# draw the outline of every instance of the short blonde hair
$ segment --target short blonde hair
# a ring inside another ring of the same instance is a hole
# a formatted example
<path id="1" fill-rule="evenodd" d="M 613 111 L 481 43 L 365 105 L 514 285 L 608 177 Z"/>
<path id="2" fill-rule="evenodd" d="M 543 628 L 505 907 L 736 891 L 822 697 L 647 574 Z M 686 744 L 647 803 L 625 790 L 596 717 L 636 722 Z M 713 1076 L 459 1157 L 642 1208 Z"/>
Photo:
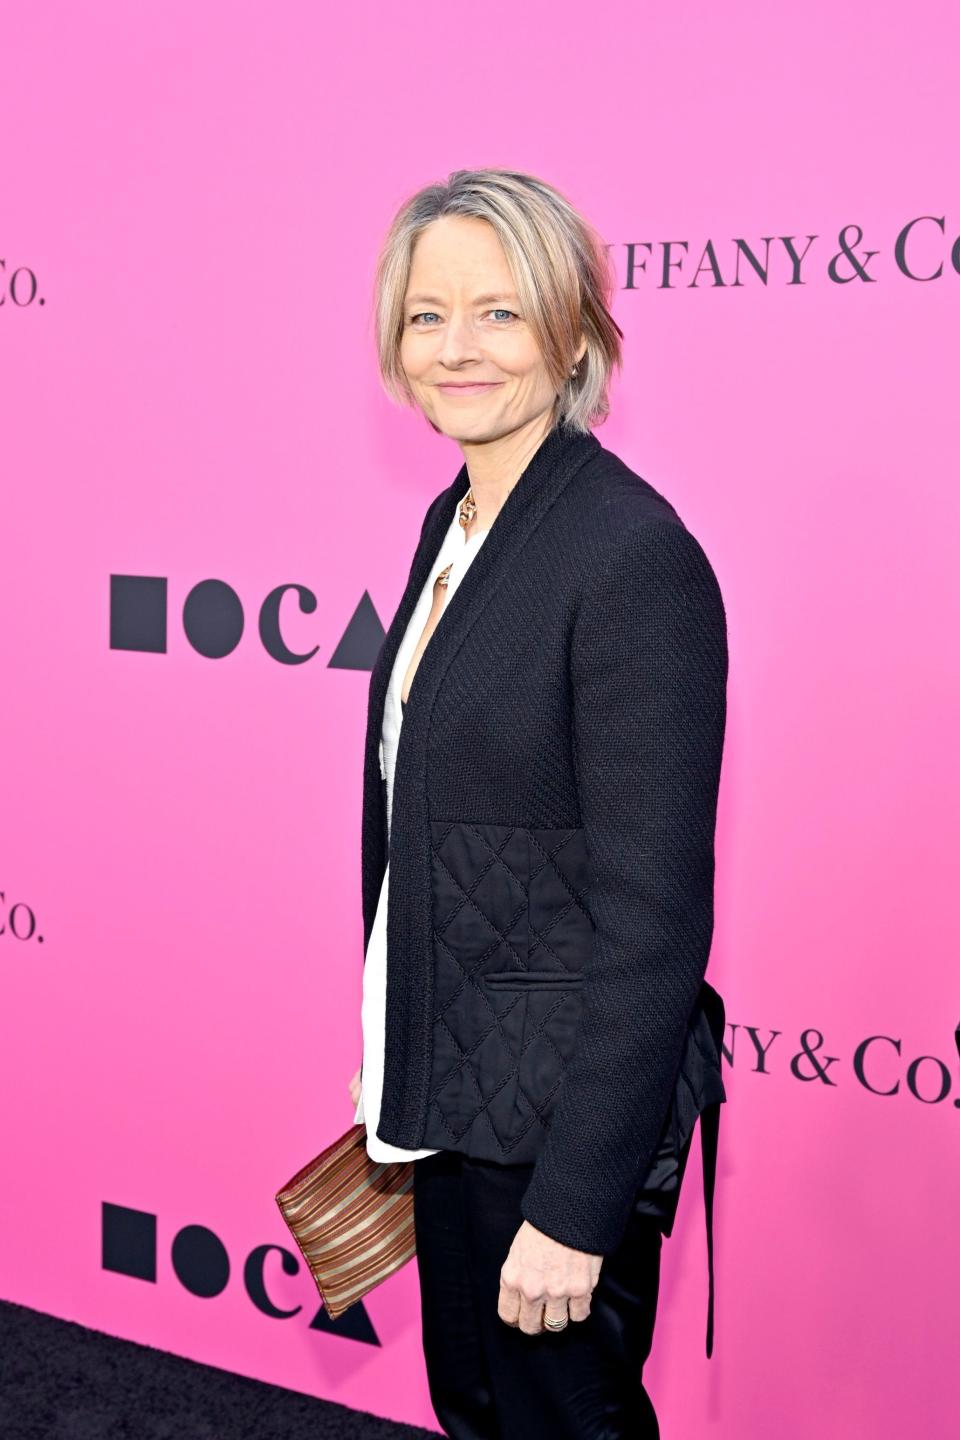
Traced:
<path id="1" fill-rule="evenodd" d="M 380 376 L 387 394 L 403 405 L 415 402 L 400 361 L 400 344 L 404 326 L 404 304 L 416 239 L 433 221 L 446 216 L 463 216 L 488 220 L 499 237 L 529 324 L 557 393 L 557 418 L 585 433 L 609 414 L 608 388 L 614 367 L 622 367 L 622 332 L 609 311 L 616 280 L 604 241 L 588 222 L 554 187 L 531 175 L 502 169 L 454 170 L 445 181 L 427 185 L 407 200 L 394 218 L 377 261 L 374 298 L 374 319 Z M 582 333 L 588 346 L 574 376 L 570 374 Z"/>

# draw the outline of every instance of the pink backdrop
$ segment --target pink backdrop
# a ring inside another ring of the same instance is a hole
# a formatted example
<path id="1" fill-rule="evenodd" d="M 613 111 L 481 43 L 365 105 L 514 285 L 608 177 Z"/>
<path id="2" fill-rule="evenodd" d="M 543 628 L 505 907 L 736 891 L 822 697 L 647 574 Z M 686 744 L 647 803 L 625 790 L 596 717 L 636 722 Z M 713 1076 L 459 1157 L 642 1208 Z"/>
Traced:
<path id="1" fill-rule="evenodd" d="M 686 5 L 414 7 L 154 3 L 22 6 L 4 21 L 0 348 L 3 367 L 3 833 L 0 912 L 0 1296 L 97 1328 L 388 1417 L 434 1425 L 422 1363 L 416 1272 L 411 1265 L 372 1296 L 351 1331 L 328 1333 L 306 1273 L 283 1274 L 277 1186 L 353 1118 L 346 1085 L 361 1057 L 360 788 L 371 604 L 385 626 L 397 604 L 425 506 L 458 468 L 459 451 L 382 397 L 374 371 L 369 295 L 376 248 L 396 207 L 413 188 L 463 165 L 506 165 L 544 175 L 588 214 L 612 247 L 627 360 L 601 439 L 671 499 L 712 558 L 726 598 L 731 646 L 729 725 L 720 807 L 713 982 L 727 998 L 729 1054 L 717 1200 L 717 1350 L 704 1358 L 705 1254 L 699 1151 L 695 1150 L 665 1268 L 649 1385 L 669 1437 L 947 1437 L 955 1404 L 958 1158 L 956 830 L 957 440 L 957 9 L 951 5 Z"/>

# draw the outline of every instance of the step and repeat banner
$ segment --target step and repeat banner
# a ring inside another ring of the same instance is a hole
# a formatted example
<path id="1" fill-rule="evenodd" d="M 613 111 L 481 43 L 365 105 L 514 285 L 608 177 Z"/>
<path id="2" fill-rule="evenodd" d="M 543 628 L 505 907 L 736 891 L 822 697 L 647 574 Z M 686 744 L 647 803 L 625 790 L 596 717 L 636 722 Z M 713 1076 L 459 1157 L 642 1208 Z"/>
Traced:
<path id="1" fill-rule="evenodd" d="M 461 465 L 458 447 L 386 398 L 376 376 L 371 305 L 374 259 L 394 211 L 413 190 L 460 167 L 505 166 L 543 176 L 585 213 L 609 244 L 626 359 L 598 437 L 674 504 L 711 559 L 726 597 L 730 644 L 729 716 L 717 838 L 716 930 L 708 977 L 726 998 L 728 1023 L 716 1214 L 716 1353 L 705 1358 L 706 1248 L 698 1146 L 664 1256 L 657 1334 L 646 1374 L 667 1437 L 834 1439 L 954 1434 L 960 1109 L 958 920 L 956 908 L 958 539 L 957 325 L 960 314 L 960 200 L 955 159 L 957 10 L 926 1 L 859 14 L 816 1 L 798 15 L 764 6 L 489 5 L 479 12 L 413 7 L 149 3 L 26 6 L 5 22 L 1 234 L 3 823 L 0 853 L 0 1298 L 295 1390 L 436 1429 L 423 1367 L 416 1268 L 410 1264 L 335 1324 L 329 1321 L 276 1210 L 275 1190 L 353 1121 L 348 1083 L 361 1061 L 360 775 L 369 672 L 402 590 L 425 508 Z"/>

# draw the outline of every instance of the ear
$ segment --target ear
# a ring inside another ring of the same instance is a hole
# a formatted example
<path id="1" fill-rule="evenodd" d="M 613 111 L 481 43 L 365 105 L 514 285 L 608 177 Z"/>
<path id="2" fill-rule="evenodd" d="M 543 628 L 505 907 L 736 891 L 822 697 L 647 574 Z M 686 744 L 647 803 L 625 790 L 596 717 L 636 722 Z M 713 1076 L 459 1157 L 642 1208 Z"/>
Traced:
<path id="1" fill-rule="evenodd" d="M 579 347 L 576 356 L 576 363 L 578 364 L 583 358 L 587 350 L 587 341 L 585 336 L 581 334 Z"/>

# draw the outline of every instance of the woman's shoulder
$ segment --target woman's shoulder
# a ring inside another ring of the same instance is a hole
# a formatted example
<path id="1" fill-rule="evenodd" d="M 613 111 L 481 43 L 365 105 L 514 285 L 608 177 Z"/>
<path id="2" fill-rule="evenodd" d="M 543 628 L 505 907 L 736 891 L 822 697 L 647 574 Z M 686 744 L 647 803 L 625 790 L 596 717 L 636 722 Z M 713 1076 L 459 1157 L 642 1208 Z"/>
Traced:
<path id="1" fill-rule="evenodd" d="M 620 530 L 629 529 L 659 521 L 683 525 L 680 514 L 666 495 L 618 455 L 601 444 L 575 477 L 572 489 L 577 519 L 603 532 L 615 526 Z"/>
<path id="2" fill-rule="evenodd" d="M 574 646 L 580 671 L 589 673 L 590 666 L 610 653 L 610 645 L 619 646 L 621 655 L 643 655 L 653 671 L 662 656 L 671 656 L 676 675 L 691 655 L 701 664 L 713 664 L 716 674 L 725 676 L 727 665 L 726 609 L 718 578 L 704 548 L 666 496 L 609 451 L 606 458 L 575 479 L 573 500 L 566 523 L 572 526 L 567 541 L 575 550 Z"/>
<path id="3" fill-rule="evenodd" d="M 664 569 L 694 566 L 713 574 L 704 548 L 669 497 L 615 453 L 602 445 L 574 478 L 557 518 L 566 528 L 587 574 L 601 574 L 615 562 L 640 565 L 649 561 Z"/>

